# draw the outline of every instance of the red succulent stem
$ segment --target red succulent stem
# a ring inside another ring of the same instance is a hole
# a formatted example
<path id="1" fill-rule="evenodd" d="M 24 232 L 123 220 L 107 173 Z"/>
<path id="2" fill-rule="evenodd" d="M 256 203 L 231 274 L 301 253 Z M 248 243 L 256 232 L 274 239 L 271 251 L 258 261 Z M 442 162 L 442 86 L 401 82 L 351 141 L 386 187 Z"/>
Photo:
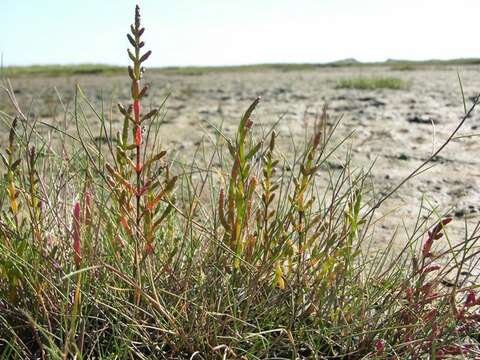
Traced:
<path id="1" fill-rule="evenodd" d="M 131 27 L 131 34 L 126 35 L 133 48 L 133 52 L 128 50 L 129 57 L 132 61 L 132 65 L 129 69 L 129 75 L 131 79 L 131 92 L 134 128 L 133 129 L 133 135 L 135 158 L 134 170 L 136 175 L 135 194 L 135 207 L 136 207 L 134 236 L 135 246 L 134 258 L 135 264 L 134 274 L 140 285 L 141 283 L 139 264 L 139 255 L 142 233 L 141 229 L 142 217 L 142 208 L 141 204 L 143 192 L 148 191 L 148 184 L 144 183 L 143 175 L 142 152 L 142 126 L 141 105 L 141 100 L 145 93 L 147 88 L 141 89 L 141 81 L 143 70 L 142 63 L 147 60 L 152 51 L 148 51 L 141 55 L 141 48 L 146 44 L 140 39 L 144 31 L 140 23 L 140 14 L 138 4 L 135 9 L 135 19 L 134 23 Z M 140 299 L 136 294 L 136 302 Z"/>
<path id="2" fill-rule="evenodd" d="M 136 219 L 137 235 L 139 234 L 139 230 L 141 217 L 140 208 L 141 197 L 140 193 L 142 188 L 141 173 L 142 173 L 141 154 L 141 148 L 142 138 L 141 134 L 140 113 L 140 100 L 136 99 L 133 103 L 137 105 L 137 109 L 135 113 L 135 140 L 134 138 L 136 149 L 136 162 L 135 166 L 136 176 Z M 134 109 L 136 108 L 134 105 Z"/>
<path id="3" fill-rule="evenodd" d="M 139 9 L 137 5 L 135 13 L 135 21 L 132 27 L 132 32 L 133 38 L 129 36 L 130 41 L 134 47 L 135 56 L 131 56 L 133 63 L 133 71 L 131 71 L 132 84 L 131 87 L 133 104 L 134 124 L 134 135 L 135 155 L 136 161 L 135 165 L 136 179 L 136 232 L 135 230 L 137 242 L 139 239 L 140 235 L 141 213 L 141 197 L 140 193 L 143 186 L 141 177 L 142 173 L 141 155 L 142 151 L 141 110 L 141 66 L 142 58 L 140 55 L 140 49 L 143 45 L 140 40 L 140 36 L 143 31 L 140 26 L 140 18 Z"/>
<path id="4" fill-rule="evenodd" d="M 141 210 L 141 198 L 140 191 L 142 187 L 141 174 L 141 111 L 140 88 L 141 71 L 140 70 L 140 37 L 139 33 L 140 25 L 140 19 L 138 6 L 137 5 L 135 15 L 135 28 L 136 32 L 133 34 L 135 38 L 135 59 L 133 62 L 134 68 L 133 72 L 134 76 L 132 79 L 132 91 L 134 120 L 134 138 L 136 157 L 135 171 L 136 173 L 136 206 L 135 237 L 136 241 L 135 248 L 135 273 L 139 272 L 139 254 L 138 256 L 140 240 Z M 139 277 L 139 282 L 141 281 Z"/>

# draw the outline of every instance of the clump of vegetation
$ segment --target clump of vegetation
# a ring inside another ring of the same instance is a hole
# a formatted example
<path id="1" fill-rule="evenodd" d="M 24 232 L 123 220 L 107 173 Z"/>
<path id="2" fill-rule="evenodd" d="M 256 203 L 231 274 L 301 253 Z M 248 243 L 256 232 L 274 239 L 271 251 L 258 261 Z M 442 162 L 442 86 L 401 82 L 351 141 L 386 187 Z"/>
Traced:
<path id="1" fill-rule="evenodd" d="M 414 63 L 396 63 L 398 64 L 394 64 L 389 68 L 394 71 L 414 71 L 418 69 L 418 65 L 417 67 Z"/>
<path id="2" fill-rule="evenodd" d="M 356 77 L 354 78 L 347 78 L 339 80 L 336 86 L 337 89 L 354 89 L 365 90 L 388 89 L 397 90 L 406 88 L 408 86 L 402 79 L 393 77 Z"/>
<path id="3" fill-rule="evenodd" d="M 4 177 L 0 187 L 0 349 L 1 358 L 23 359 L 27 358 L 250 359 L 300 359 L 313 358 L 362 359 L 478 356 L 479 300 L 475 285 L 466 282 L 462 274 L 472 272 L 478 251 L 479 226 L 462 239 L 441 244 L 452 219 L 432 212 L 419 219 L 402 253 L 391 254 L 391 246 L 372 252 L 368 245 L 374 211 L 409 178 L 380 199 L 366 185 L 369 173 L 354 167 L 350 154 L 335 172 L 328 164 L 343 141 L 334 141 L 333 135 L 338 122 L 329 118 L 326 107 L 315 120 L 303 149 L 286 158 L 277 151 L 278 136 L 273 129 L 257 140 L 252 115 L 261 100 L 256 98 L 241 117 L 235 137 L 229 138 L 219 131 L 211 154 L 193 158 L 189 166 L 175 166 L 158 146 L 158 121 L 163 108 L 145 110 L 141 103 L 148 89 L 142 85 L 143 65 L 152 52 L 145 52 L 138 6 L 128 39 L 133 48 L 130 56 L 131 103 L 117 106 L 124 120 L 120 133 L 113 134 L 103 112 L 92 109 L 100 121 L 98 137 L 82 125 L 86 110 L 91 106 L 79 88 L 76 93 L 74 115 L 78 133 L 68 135 L 71 143 L 61 143 L 58 149 L 36 133 L 36 124 L 23 113 L 10 92 L 17 114 L 2 119 L 10 124 L 9 141 L 2 155 Z M 459 125 L 463 124 L 478 103 L 478 97 Z M 326 175 L 326 183 L 319 183 L 318 174 Z M 426 162 L 410 175 L 423 171 Z"/>

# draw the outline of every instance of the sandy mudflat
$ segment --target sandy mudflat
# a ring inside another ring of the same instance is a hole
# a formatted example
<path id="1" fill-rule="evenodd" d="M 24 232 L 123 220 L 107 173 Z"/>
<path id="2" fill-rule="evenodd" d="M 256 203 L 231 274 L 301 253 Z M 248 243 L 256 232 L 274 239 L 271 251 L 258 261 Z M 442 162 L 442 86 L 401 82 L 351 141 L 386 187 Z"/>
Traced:
<path id="1" fill-rule="evenodd" d="M 348 143 L 353 149 L 355 164 L 367 166 L 376 159 L 373 171 L 373 180 L 377 192 L 385 191 L 397 183 L 431 154 L 434 147 L 440 145 L 457 125 L 463 114 L 463 105 L 456 70 L 460 71 L 468 104 L 480 88 L 480 66 L 451 67 L 423 67 L 409 71 L 394 71 L 387 66 L 358 68 L 320 68 L 316 70 L 292 71 L 284 72 L 273 70 L 257 72 L 208 73 L 195 75 L 164 75 L 146 72 L 146 81 L 153 87 L 146 102 L 158 106 L 166 94 L 171 93 L 167 104 L 168 112 L 161 132 L 163 144 L 187 158 L 205 134 L 215 132 L 208 122 L 219 124 L 223 118 L 226 135 L 232 135 L 241 114 L 256 96 L 262 96 L 263 100 L 255 114 L 254 120 L 259 127 L 269 127 L 283 115 L 278 128 L 287 150 L 290 134 L 300 142 L 303 137 L 304 113 L 309 120 L 328 102 L 332 118 L 345 114 L 337 132 L 338 139 L 355 130 L 355 135 Z M 474 224 L 480 214 L 480 138 L 470 137 L 453 142 L 440 156 L 429 171 L 413 179 L 379 210 L 378 215 L 396 211 L 378 223 L 375 243 L 381 244 L 391 237 L 395 228 L 399 225 L 397 243 L 400 247 L 405 238 L 403 223 L 409 228 L 415 222 L 422 196 L 426 196 L 433 205 L 444 211 L 450 209 L 455 218 L 450 233 L 454 243 L 461 239 L 465 216 Z M 78 82 L 95 104 L 103 94 L 108 106 L 110 99 L 126 101 L 128 93 L 128 79 L 122 76 L 85 75 L 80 77 L 60 78 L 16 78 L 13 82 L 20 103 L 26 111 L 31 107 L 33 115 L 47 122 L 63 126 L 63 116 L 52 117 L 52 109 L 62 112 L 54 87 L 62 96 L 65 106 L 72 103 L 74 83 Z M 397 76 L 408 83 L 408 88 L 401 90 L 349 90 L 336 88 L 338 79 L 359 76 Z M 462 131 L 462 135 L 480 133 L 480 108 L 469 119 Z M 11 111 L 3 94 L 0 98 L 0 109 Z M 115 108 L 113 114 L 114 124 L 120 127 L 120 117 Z M 67 130 L 74 132 L 74 123 L 67 119 Z"/>

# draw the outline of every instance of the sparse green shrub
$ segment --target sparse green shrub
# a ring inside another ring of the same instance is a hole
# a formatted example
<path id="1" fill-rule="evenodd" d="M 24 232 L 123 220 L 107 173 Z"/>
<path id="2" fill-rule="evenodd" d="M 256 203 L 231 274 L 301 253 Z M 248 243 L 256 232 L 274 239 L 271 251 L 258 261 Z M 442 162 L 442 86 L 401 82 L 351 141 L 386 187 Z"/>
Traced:
<path id="1" fill-rule="evenodd" d="M 354 78 L 347 78 L 339 80 L 336 86 L 337 89 L 354 89 L 365 90 L 388 89 L 397 90 L 406 88 L 407 84 L 401 79 L 392 77 L 356 77 Z"/>
<path id="2" fill-rule="evenodd" d="M 403 252 L 393 255 L 390 246 L 376 251 L 368 250 L 373 214 L 398 187 L 381 199 L 366 185 L 370 173 L 356 168 L 349 152 L 340 168 L 332 170 L 330 161 L 347 139 L 335 140 L 337 122 L 329 118 L 326 106 L 309 130 L 304 149 L 285 156 L 277 151 L 278 135 L 272 130 L 258 140 L 251 116 L 261 99 L 256 99 L 241 118 L 236 135 L 231 139 L 219 132 L 211 154 L 191 159 L 190 166 L 175 166 L 158 146 L 155 124 L 162 109 L 143 110 L 141 101 L 147 90 L 141 83 L 144 64 L 151 52 L 144 53 L 138 6 L 129 39 L 134 50 L 130 53 L 131 105 L 118 107 L 124 119 L 122 130 L 113 136 L 102 112 L 95 112 L 81 90 L 77 89 L 74 111 L 77 133 L 68 135 L 72 143 L 49 144 L 35 131 L 36 125 L 18 107 L 16 116 L 1 118 L 11 124 L 9 142 L 2 154 L 4 178 L 0 187 L 0 357 L 20 359 L 30 358 L 211 359 L 320 358 L 357 359 L 446 357 L 452 355 L 476 356 L 478 352 L 478 298 L 475 287 L 460 280 L 461 273 L 471 272 L 477 255 L 478 227 L 465 237 L 449 246 L 439 246 L 452 218 L 432 214 L 418 221 Z M 98 136 L 85 126 L 85 111 L 90 107 L 100 122 Z M 461 124 L 468 118 L 478 102 L 478 97 Z M 418 238 L 423 239 L 420 249 L 416 246 Z"/>
<path id="3" fill-rule="evenodd" d="M 397 63 L 399 64 L 395 64 L 390 67 L 392 71 L 413 71 L 418 69 L 418 65 L 416 65 L 412 63 Z"/>

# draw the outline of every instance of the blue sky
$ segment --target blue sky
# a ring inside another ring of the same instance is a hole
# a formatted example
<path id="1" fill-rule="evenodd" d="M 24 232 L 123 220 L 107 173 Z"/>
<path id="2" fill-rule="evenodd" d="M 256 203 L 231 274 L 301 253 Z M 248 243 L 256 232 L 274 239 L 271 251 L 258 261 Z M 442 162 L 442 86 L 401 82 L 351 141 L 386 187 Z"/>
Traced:
<path id="1" fill-rule="evenodd" d="M 142 8 L 143 22 L 147 29 L 145 35 L 147 47 L 155 53 L 149 60 L 149 66 L 195 65 L 222 65 L 288 62 L 324 62 L 352 57 L 364 61 L 380 61 L 389 58 L 418 59 L 472 57 L 480 57 L 480 46 L 477 40 L 479 30 L 480 0 L 215 0 L 81 0 L 0 0 L 0 34 L 0 51 L 3 55 L 5 65 L 94 63 L 125 64 L 129 61 L 125 50 L 128 45 L 125 35 L 133 18 L 133 6 L 138 2 Z"/>

